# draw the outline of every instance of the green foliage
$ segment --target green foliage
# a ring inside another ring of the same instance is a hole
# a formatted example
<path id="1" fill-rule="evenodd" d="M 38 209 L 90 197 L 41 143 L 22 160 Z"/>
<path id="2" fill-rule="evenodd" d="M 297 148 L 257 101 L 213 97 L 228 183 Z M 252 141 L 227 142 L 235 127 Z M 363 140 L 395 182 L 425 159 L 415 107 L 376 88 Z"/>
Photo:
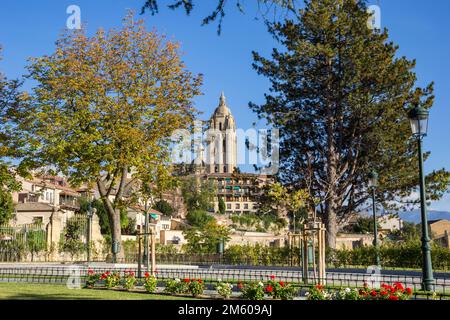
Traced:
<path id="1" fill-rule="evenodd" d="M 168 202 L 164 200 L 159 200 L 153 207 L 153 209 L 158 211 L 162 213 L 165 216 L 171 216 L 174 214 L 175 210 Z"/>
<path id="2" fill-rule="evenodd" d="M 170 279 L 165 282 L 165 286 L 164 291 L 165 293 L 174 294 L 182 294 L 187 292 L 188 288 L 189 279 L 184 279 L 184 281 L 179 280 L 181 279 L 175 278 L 177 279 Z"/>
<path id="3" fill-rule="evenodd" d="M 352 233 L 356 233 L 365 234 L 369 233 L 373 234 L 374 226 L 373 218 L 371 217 L 359 217 L 356 222 L 355 224 L 346 227 L 345 230 Z M 380 226 L 381 225 L 377 224 L 378 230 L 380 230 Z"/>
<path id="4" fill-rule="evenodd" d="M 254 230 L 262 232 L 267 232 L 272 230 L 277 231 L 281 230 L 282 228 L 286 227 L 287 223 L 286 219 L 279 217 L 275 214 L 267 214 L 263 215 L 250 213 L 251 214 L 235 215 L 231 215 L 230 218 L 233 223 L 237 225 L 236 228 L 241 229 Z"/>
<path id="5" fill-rule="evenodd" d="M 208 254 L 217 252 L 217 247 L 222 241 L 225 245 L 230 239 L 230 231 L 227 227 L 223 226 L 219 226 L 216 221 L 212 221 L 207 223 L 201 227 L 197 227 L 185 230 L 183 233 L 187 242 L 185 246 L 185 250 L 187 253 L 198 254 Z"/>
<path id="6" fill-rule="evenodd" d="M 254 52 L 254 66 L 257 72 L 270 80 L 272 87 L 263 105 L 251 104 L 251 109 L 283 133 L 280 142 L 280 177 L 282 182 L 300 189 L 307 189 L 313 199 L 317 198 L 321 204 L 319 213 L 327 224 L 327 240 L 329 246 L 334 247 L 338 220 L 360 209 L 368 199 L 367 178 L 370 171 L 375 168 L 380 177 L 377 202 L 389 209 L 402 206 L 397 199 L 403 199 L 416 189 L 418 168 L 417 153 L 417 144 L 411 137 L 411 132 L 407 111 L 417 104 L 428 110 L 433 106 L 433 83 L 423 88 L 417 86 L 417 76 L 414 72 L 415 61 L 398 55 L 398 46 L 390 41 L 387 30 L 379 31 L 369 29 L 367 23 L 369 16 L 365 1 L 343 0 L 306 0 L 304 10 L 299 11 L 298 15 L 283 22 L 269 24 L 269 29 L 282 47 L 274 49 L 269 59 Z M 430 196 L 439 198 L 449 187 L 449 174 L 445 170 L 433 172 L 427 181 L 433 181 Z"/>
<path id="7" fill-rule="evenodd" d="M 81 239 L 84 230 L 83 225 L 79 218 L 75 216 L 67 220 L 66 226 L 64 229 L 64 234 L 59 244 L 59 252 L 65 252 L 70 254 L 72 260 L 77 256 L 84 252 L 86 250 L 86 246 Z"/>
<path id="8" fill-rule="evenodd" d="M 207 224 L 215 220 L 213 217 L 206 212 L 202 210 L 192 210 L 194 211 L 189 211 L 186 217 L 187 220 L 191 226 L 196 227 L 203 227 Z"/>
<path id="9" fill-rule="evenodd" d="M 176 245 L 172 244 L 163 245 L 159 243 L 157 243 L 156 246 L 156 253 L 159 254 L 173 255 L 178 253 L 179 250 L 178 249 Z"/>
<path id="10" fill-rule="evenodd" d="M 249 300 L 263 300 L 264 298 L 264 284 L 261 282 L 255 282 L 253 283 L 248 283 L 244 284 L 241 290 L 242 290 L 242 299 Z"/>
<path id="11" fill-rule="evenodd" d="M 267 294 L 273 298 L 273 299 L 288 300 L 293 300 L 295 296 L 296 297 L 298 293 L 298 289 L 294 287 L 290 284 L 288 282 L 282 281 L 277 281 L 274 276 L 271 276 L 271 280 L 269 280 L 266 289 Z"/>
<path id="12" fill-rule="evenodd" d="M 112 241 L 120 241 L 121 231 L 120 210 L 137 201 L 135 193 L 145 193 L 136 181 L 148 186 L 161 177 L 167 177 L 170 170 L 169 161 L 174 129 L 188 129 L 197 112 L 192 103 L 192 99 L 201 92 L 202 75 L 194 75 L 186 69 L 179 52 L 179 44 L 165 38 L 156 33 L 146 31 L 143 20 L 138 20 L 130 13 L 124 18 L 122 27 L 109 30 L 100 30 L 88 36 L 85 29 L 66 33 L 57 41 L 55 51 L 44 56 L 31 59 L 27 75 L 36 85 L 19 107 L 9 106 L 8 112 L 16 114 L 10 118 L 16 135 L 13 142 L 22 147 L 21 141 L 25 141 L 19 163 L 28 169 L 33 169 L 51 165 L 59 172 L 68 176 L 73 186 L 85 183 L 96 185 L 108 215 Z M 128 179 L 131 173 L 133 179 Z"/>
<path id="13" fill-rule="evenodd" d="M 219 281 L 216 285 L 215 288 L 220 296 L 226 299 L 230 298 L 232 294 L 233 285 L 231 283 Z"/>
<path id="14" fill-rule="evenodd" d="M 224 252 L 224 257 L 228 263 L 235 265 L 243 264 L 256 265 L 271 265 L 278 264 L 282 262 L 286 263 L 291 253 L 288 247 L 283 247 L 279 248 L 266 246 L 259 244 L 251 245 L 245 244 L 247 245 L 231 245 L 226 248 Z"/>
<path id="15" fill-rule="evenodd" d="M 156 291 L 157 283 L 157 278 L 151 275 L 147 272 L 145 274 L 144 286 L 145 290 L 149 293 L 153 293 Z"/>
<path id="16" fill-rule="evenodd" d="M 219 211 L 220 214 L 224 215 L 226 212 L 226 205 L 224 199 L 223 201 L 223 197 L 219 197 L 218 207 Z"/>
<path id="17" fill-rule="evenodd" d="M 47 246 L 47 241 L 46 234 L 45 230 L 30 230 L 27 232 L 26 239 L 26 244 L 27 248 L 31 255 L 31 260 L 33 261 L 35 255 L 46 250 Z"/>
<path id="18" fill-rule="evenodd" d="M 215 189 L 212 181 L 202 181 L 194 177 L 188 177 L 183 179 L 181 183 L 181 190 L 184 201 L 187 207 L 188 213 L 195 210 L 212 211 L 214 207 L 213 202 L 215 194 Z"/>
<path id="19" fill-rule="evenodd" d="M 422 266 L 422 251 L 420 241 L 414 241 L 396 244 L 383 245 L 379 247 L 380 258 L 382 267 L 409 268 L 415 268 L 420 269 Z M 332 264 L 337 267 L 356 266 L 369 266 L 374 264 L 375 250 L 374 246 L 366 246 L 348 250 L 334 250 L 328 249 L 327 256 L 327 262 Z M 432 245 L 432 255 L 431 253 L 433 268 L 437 270 L 448 270 L 450 267 L 450 249 L 436 245 Z"/>

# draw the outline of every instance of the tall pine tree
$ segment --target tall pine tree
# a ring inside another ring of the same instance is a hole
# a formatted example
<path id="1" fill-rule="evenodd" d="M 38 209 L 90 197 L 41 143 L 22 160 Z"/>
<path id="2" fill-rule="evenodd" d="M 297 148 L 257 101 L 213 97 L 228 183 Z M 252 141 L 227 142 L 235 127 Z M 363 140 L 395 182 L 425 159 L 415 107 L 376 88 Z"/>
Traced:
<path id="1" fill-rule="evenodd" d="M 388 31 L 372 30 L 367 26 L 369 17 L 365 1 L 347 0 L 307 0 L 297 19 L 270 24 L 269 30 L 285 49 L 274 49 L 270 60 L 254 53 L 254 66 L 258 73 L 269 78 L 272 86 L 264 105 L 249 104 L 252 109 L 274 126 L 279 128 L 281 136 L 280 177 L 283 182 L 297 188 L 306 188 L 312 197 L 320 199 L 319 212 L 327 226 L 327 243 L 334 249 L 339 224 L 344 224 L 351 214 L 361 209 L 369 197 L 367 190 L 367 177 L 370 170 L 375 169 L 380 175 L 379 201 L 388 209 L 398 208 L 402 202 L 418 185 L 417 145 L 410 139 L 411 132 L 407 115 L 409 109 L 416 103 L 429 110 L 433 104 L 433 83 L 423 89 L 416 86 L 415 62 L 396 55 L 398 47 L 388 40 Z M 443 169 L 432 173 L 427 178 L 431 199 L 438 199 L 448 190 L 450 174 Z"/>

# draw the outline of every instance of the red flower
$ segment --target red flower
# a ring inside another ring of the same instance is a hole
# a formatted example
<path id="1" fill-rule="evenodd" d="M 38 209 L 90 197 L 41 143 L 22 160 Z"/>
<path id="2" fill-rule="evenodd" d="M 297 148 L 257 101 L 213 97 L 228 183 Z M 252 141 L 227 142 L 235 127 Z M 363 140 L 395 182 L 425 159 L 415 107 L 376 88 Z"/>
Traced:
<path id="1" fill-rule="evenodd" d="M 238 288 L 241 289 L 243 288 L 243 286 L 242 282 L 239 282 L 238 284 Z"/>
<path id="2" fill-rule="evenodd" d="M 272 279 L 275 279 L 275 277 L 276 276 L 272 275 L 271 274 L 270 279 L 274 280 Z"/>
<path id="3" fill-rule="evenodd" d="M 130 276 L 134 276 L 135 275 L 134 272 L 130 272 Z"/>
<path id="4" fill-rule="evenodd" d="M 91 268 L 90 270 L 89 268 L 88 273 L 90 275 L 94 274 L 94 272 Z"/>
<path id="5" fill-rule="evenodd" d="M 149 272 L 146 272 L 145 275 L 146 278 L 149 278 L 150 276 Z"/>
<path id="6" fill-rule="evenodd" d="M 408 295 L 412 295 L 412 289 L 410 288 L 406 288 L 406 291 Z"/>
<path id="7" fill-rule="evenodd" d="M 286 284 L 282 281 L 279 282 L 280 286 L 282 286 L 282 287 Z"/>
<path id="8" fill-rule="evenodd" d="M 273 287 L 270 285 L 269 284 L 266 288 L 266 291 L 270 293 L 273 292 Z"/>
<path id="9" fill-rule="evenodd" d="M 379 293 L 383 296 L 389 295 L 388 294 L 388 292 L 386 291 L 382 291 Z"/>
<path id="10" fill-rule="evenodd" d="M 185 278 L 184 281 L 185 283 L 189 283 L 190 281 L 190 279 L 189 278 Z"/>
<path id="11" fill-rule="evenodd" d="M 198 283 L 201 283 L 199 284 L 203 283 L 202 279 L 198 279 Z"/>
<path id="12" fill-rule="evenodd" d="M 399 300 L 398 296 L 392 295 L 389 297 L 389 300 Z"/>
<path id="13" fill-rule="evenodd" d="M 316 289 L 321 290 L 324 288 L 322 285 L 318 284 L 317 286 L 316 284 Z"/>
<path id="14" fill-rule="evenodd" d="M 376 290 L 372 290 L 370 294 L 372 294 L 370 295 L 374 297 L 377 296 L 377 291 Z"/>

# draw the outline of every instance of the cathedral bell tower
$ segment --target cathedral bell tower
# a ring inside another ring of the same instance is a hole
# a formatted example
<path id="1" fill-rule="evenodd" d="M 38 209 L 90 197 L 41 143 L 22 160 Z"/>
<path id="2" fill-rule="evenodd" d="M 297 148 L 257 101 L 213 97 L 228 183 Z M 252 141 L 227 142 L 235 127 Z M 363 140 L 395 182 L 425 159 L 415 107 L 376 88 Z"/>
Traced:
<path id="1" fill-rule="evenodd" d="M 222 173 L 231 174 L 237 166 L 237 147 L 236 126 L 234 118 L 226 103 L 224 93 L 222 93 L 220 99 L 219 105 L 209 121 L 207 137 L 207 164 L 207 173 Z"/>

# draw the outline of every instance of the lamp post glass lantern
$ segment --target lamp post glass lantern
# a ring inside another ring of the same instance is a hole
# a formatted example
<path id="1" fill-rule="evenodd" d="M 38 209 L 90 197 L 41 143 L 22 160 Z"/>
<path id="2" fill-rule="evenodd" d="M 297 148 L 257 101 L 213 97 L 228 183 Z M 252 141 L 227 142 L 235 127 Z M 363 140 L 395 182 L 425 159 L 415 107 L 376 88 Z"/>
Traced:
<path id="1" fill-rule="evenodd" d="M 375 190 L 378 185 L 378 175 L 375 171 L 371 171 L 368 176 L 368 184 L 370 191 L 371 189 L 372 201 L 373 221 L 374 227 L 373 225 L 374 240 L 373 244 L 375 248 L 375 261 L 377 266 L 380 266 L 380 260 L 378 246 L 378 234 L 377 227 L 376 206 L 376 197 Z"/>
<path id="2" fill-rule="evenodd" d="M 411 126 L 411 129 L 414 136 L 423 137 L 427 135 L 428 127 L 429 112 L 425 109 L 419 106 L 416 106 L 415 108 L 411 110 L 409 114 L 409 118 Z"/>
<path id="3" fill-rule="evenodd" d="M 432 265 L 430 239 L 428 229 L 428 221 L 426 204 L 425 183 L 425 178 L 423 164 L 422 139 L 427 135 L 429 112 L 425 109 L 419 106 L 417 106 L 409 112 L 409 118 L 413 135 L 417 140 L 418 148 L 420 197 L 421 209 L 421 218 L 422 236 L 421 240 L 422 244 L 422 249 L 423 263 L 422 270 L 423 274 L 422 283 L 423 290 L 428 291 L 434 291 L 434 283 Z"/>

